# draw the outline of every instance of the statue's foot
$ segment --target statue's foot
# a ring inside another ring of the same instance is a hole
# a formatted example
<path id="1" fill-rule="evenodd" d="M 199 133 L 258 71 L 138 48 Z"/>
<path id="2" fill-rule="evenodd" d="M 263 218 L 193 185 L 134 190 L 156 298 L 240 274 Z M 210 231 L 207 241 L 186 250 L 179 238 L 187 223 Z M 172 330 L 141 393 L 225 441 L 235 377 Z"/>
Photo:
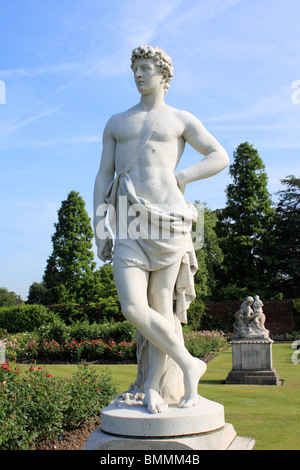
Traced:
<path id="1" fill-rule="evenodd" d="M 163 413 L 167 412 L 168 408 L 168 404 L 163 400 L 157 391 L 152 388 L 151 388 L 146 391 L 145 390 L 144 404 L 146 405 L 149 412 L 154 414 L 157 413 Z"/>
<path id="2" fill-rule="evenodd" d="M 185 393 L 179 402 L 179 406 L 185 408 L 191 407 L 196 405 L 199 399 L 198 392 L 198 384 L 200 379 L 205 372 L 207 368 L 206 364 L 202 361 L 198 359 L 194 358 L 193 366 L 189 368 L 187 372 L 184 373 L 184 379 Z"/>

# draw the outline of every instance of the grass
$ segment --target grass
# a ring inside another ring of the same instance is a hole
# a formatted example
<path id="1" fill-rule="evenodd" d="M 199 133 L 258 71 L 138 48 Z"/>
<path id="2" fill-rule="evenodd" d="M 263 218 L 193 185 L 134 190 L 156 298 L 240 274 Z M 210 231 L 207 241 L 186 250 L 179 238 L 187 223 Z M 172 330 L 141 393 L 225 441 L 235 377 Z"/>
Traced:
<path id="1" fill-rule="evenodd" d="M 131 382 L 134 382 L 137 372 L 137 365 L 133 364 L 124 365 L 120 364 L 115 364 L 113 365 L 90 365 L 90 367 L 96 370 L 99 375 L 104 371 L 108 371 L 110 372 L 118 390 L 118 393 L 125 391 L 129 386 Z M 40 366 L 44 368 L 52 375 L 56 377 L 63 377 L 65 376 L 70 377 L 79 370 L 76 364 L 45 364 L 47 365 L 37 363 L 35 366 L 36 367 Z M 20 367 L 21 371 L 27 370 L 29 365 L 22 365 L 21 363 Z"/>
<path id="2" fill-rule="evenodd" d="M 283 386 L 228 385 L 224 383 L 227 375 L 231 369 L 231 348 L 221 352 L 208 364 L 207 371 L 200 383 L 198 390 L 199 394 L 213 401 L 223 404 L 225 411 L 226 422 L 233 424 L 238 436 L 252 437 L 256 441 L 254 450 L 300 450 L 300 364 L 293 364 L 291 360 L 292 353 L 291 344 L 273 344 L 273 366 L 284 381 Z M 93 365 L 99 374 L 104 370 L 109 370 L 118 387 L 118 393 L 126 390 L 136 377 L 137 365 Z M 71 376 L 77 369 L 77 365 L 48 365 L 44 367 L 54 376 Z"/>
<path id="3" fill-rule="evenodd" d="M 208 365 L 208 369 L 199 386 L 199 393 L 205 397 L 223 404 L 225 409 L 226 422 L 232 423 L 238 435 L 254 438 L 256 442 L 254 450 L 300 450 L 300 444 L 300 364 L 292 364 L 291 357 L 293 351 L 290 344 L 274 344 L 273 349 L 273 366 L 278 372 L 280 379 L 284 380 L 283 386 L 228 385 L 222 383 L 231 369 L 231 348 L 221 353 Z"/>

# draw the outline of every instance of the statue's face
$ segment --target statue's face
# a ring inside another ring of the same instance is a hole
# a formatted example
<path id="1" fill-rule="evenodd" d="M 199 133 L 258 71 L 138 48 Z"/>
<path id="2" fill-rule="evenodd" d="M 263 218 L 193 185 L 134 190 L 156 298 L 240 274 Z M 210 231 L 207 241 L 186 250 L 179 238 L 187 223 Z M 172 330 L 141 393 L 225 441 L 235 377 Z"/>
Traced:
<path id="1" fill-rule="evenodd" d="M 159 71 L 158 67 L 153 59 L 138 59 L 134 62 L 133 71 L 136 85 L 138 90 L 141 94 L 146 95 L 152 93 L 158 89 L 163 89 L 164 86 L 163 81 L 163 77 Z"/>

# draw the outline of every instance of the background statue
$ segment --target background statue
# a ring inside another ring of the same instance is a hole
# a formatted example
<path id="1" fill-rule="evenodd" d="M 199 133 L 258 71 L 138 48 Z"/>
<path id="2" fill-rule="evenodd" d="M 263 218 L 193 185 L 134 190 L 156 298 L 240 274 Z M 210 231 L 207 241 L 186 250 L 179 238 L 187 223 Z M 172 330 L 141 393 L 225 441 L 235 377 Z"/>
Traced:
<path id="1" fill-rule="evenodd" d="M 269 331 L 265 327 L 265 316 L 262 309 L 263 303 L 257 294 L 254 299 L 250 296 L 241 304 L 240 308 L 236 313 L 236 320 L 234 324 L 235 333 L 234 338 L 237 339 L 246 338 L 250 339 L 256 337 L 269 338 Z"/>
<path id="2" fill-rule="evenodd" d="M 114 277 L 123 314 L 138 330 L 138 377 L 127 398 L 140 393 L 150 413 L 166 412 L 169 402 L 177 401 L 181 407 L 191 407 L 198 402 L 197 388 L 199 380 L 206 370 L 205 363 L 191 356 L 184 345 L 181 324 L 186 322 L 188 306 L 195 297 L 193 276 L 197 269 L 197 262 L 191 238 L 191 226 L 198 216 L 195 207 L 184 199 L 183 194 L 187 183 L 210 177 L 224 169 L 230 163 L 226 151 L 204 127 L 198 119 L 188 112 L 175 109 L 165 103 L 164 98 L 173 75 L 173 68 L 170 57 L 158 47 L 140 46 L 132 52 L 131 65 L 136 85 L 141 97 L 138 104 L 126 111 L 111 117 L 104 130 L 102 158 L 94 189 L 94 221 L 98 256 L 104 261 L 111 258 L 112 241 L 110 232 L 105 229 L 107 210 L 114 235 L 113 254 Z M 182 155 L 187 142 L 203 156 L 197 164 L 173 174 Z"/>

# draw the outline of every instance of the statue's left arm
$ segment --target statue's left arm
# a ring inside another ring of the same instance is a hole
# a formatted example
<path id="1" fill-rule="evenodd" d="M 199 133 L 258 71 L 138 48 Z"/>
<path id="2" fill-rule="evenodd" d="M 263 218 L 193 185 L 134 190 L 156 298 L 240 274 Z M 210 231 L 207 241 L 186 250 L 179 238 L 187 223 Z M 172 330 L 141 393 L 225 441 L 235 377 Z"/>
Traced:
<path id="1" fill-rule="evenodd" d="M 187 142 L 204 157 L 201 161 L 190 167 L 179 171 L 175 174 L 178 184 L 183 193 L 187 183 L 207 178 L 213 176 L 223 170 L 229 163 L 229 158 L 227 152 L 217 140 L 208 132 L 200 121 L 193 115 L 187 112 L 181 112 L 181 119 L 184 126 L 183 139 Z"/>

